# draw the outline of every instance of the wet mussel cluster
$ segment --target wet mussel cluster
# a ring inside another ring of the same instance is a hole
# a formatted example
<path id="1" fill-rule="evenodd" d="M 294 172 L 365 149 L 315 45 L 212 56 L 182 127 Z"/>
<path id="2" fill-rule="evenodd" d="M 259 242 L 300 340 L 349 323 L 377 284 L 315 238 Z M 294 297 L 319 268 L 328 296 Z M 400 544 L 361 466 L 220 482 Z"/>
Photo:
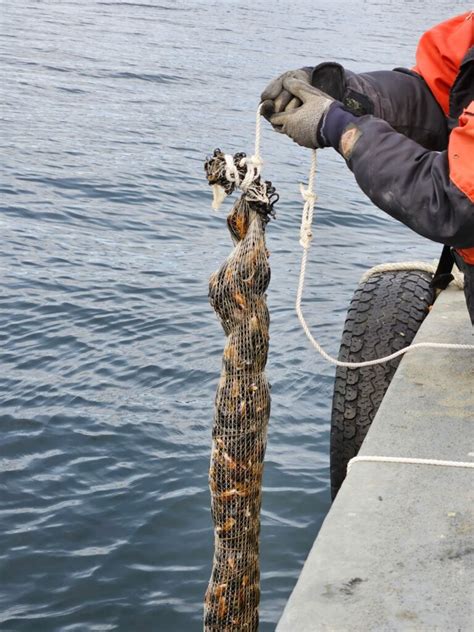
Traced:
<path id="1" fill-rule="evenodd" d="M 262 182 L 259 177 L 253 184 L 264 189 L 258 196 L 244 192 L 232 209 L 227 221 L 235 248 L 220 269 L 211 276 L 209 284 L 210 301 L 220 320 L 227 338 L 223 356 L 222 372 L 216 394 L 211 463 L 209 480 L 212 500 L 212 515 L 215 527 L 215 548 L 212 573 L 205 600 L 205 628 L 206 632 L 253 631 L 258 630 L 259 578 L 259 540 L 262 474 L 270 406 L 269 386 L 264 371 L 267 358 L 269 337 L 269 317 L 265 296 L 270 279 L 270 270 L 264 236 L 266 224 L 271 215 L 277 196 L 270 182 Z M 219 184 L 229 195 L 236 188 L 235 183 L 227 181 L 224 156 L 219 149 L 205 164 L 209 184 Z M 244 154 L 237 154 L 233 157 L 241 178 L 245 176 Z M 260 201 L 266 197 L 266 205 Z"/>

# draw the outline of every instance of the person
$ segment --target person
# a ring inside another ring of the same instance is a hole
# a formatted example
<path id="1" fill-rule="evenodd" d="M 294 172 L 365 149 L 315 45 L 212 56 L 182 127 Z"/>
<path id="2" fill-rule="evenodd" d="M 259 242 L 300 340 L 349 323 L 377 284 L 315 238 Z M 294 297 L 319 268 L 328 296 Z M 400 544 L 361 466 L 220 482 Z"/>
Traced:
<path id="1" fill-rule="evenodd" d="M 270 82 L 261 95 L 262 113 L 277 131 L 287 135 L 298 144 L 311 149 L 333 147 L 342 155 L 360 187 L 374 204 L 421 235 L 445 245 L 440 272 L 450 272 L 452 264 L 446 269 L 446 261 L 453 257 L 464 274 L 466 299 L 471 319 L 474 325 L 474 11 L 455 17 L 428 30 L 420 39 L 416 54 L 416 66 L 410 70 L 401 68 L 357 74 L 346 69 L 334 61 L 287 72 Z"/>

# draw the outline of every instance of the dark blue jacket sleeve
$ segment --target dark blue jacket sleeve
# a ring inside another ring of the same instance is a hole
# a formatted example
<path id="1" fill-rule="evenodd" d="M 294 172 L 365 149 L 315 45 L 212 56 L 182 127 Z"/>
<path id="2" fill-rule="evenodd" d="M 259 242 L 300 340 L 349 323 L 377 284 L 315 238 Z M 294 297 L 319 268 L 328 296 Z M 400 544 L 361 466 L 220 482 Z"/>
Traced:
<path id="1" fill-rule="evenodd" d="M 474 205 L 465 194 L 450 181 L 447 151 L 435 151 L 429 150 L 394 130 L 387 122 L 369 115 L 358 118 L 355 125 L 360 134 L 346 160 L 360 187 L 377 206 L 418 233 L 432 240 L 457 248 L 474 248 Z"/>

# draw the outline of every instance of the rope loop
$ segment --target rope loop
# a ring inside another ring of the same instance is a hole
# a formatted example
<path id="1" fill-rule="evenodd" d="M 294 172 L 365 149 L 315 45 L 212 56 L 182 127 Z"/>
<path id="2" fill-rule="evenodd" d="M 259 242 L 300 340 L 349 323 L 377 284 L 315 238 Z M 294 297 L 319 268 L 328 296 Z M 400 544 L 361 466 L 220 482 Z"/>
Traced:
<path id="1" fill-rule="evenodd" d="M 300 191 L 304 202 L 300 232 L 300 244 L 304 249 L 308 248 L 313 236 L 312 229 L 312 224 L 315 204 L 317 199 L 317 195 L 312 189 L 312 184 L 311 181 L 306 189 L 303 184 L 300 184 Z"/>
<path id="2" fill-rule="evenodd" d="M 387 356 L 361 362 L 347 362 L 341 361 L 328 354 L 312 334 L 302 311 L 302 301 L 307 263 L 308 253 L 312 237 L 312 226 L 315 202 L 317 197 L 314 191 L 317 163 L 316 150 L 313 150 L 307 188 L 301 185 L 300 189 L 304 202 L 300 232 L 300 243 L 303 248 L 300 273 L 296 299 L 296 313 L 306 335 L 314 349 L 327 361 L 336 366 L 353 369 L 382 364 L 414 350 L 423 348 L 474 351 L 474 345 L 430 342 L 413 343 Z M 421 269 L 429 272 L 433 267 L 429 264 L 406 262 L 401 264 L 383 264 L 369 271 L 368 276 L 377 272 L 398 269 Z M 459 278 L 455 279 L 459 288 L 460 283 Z"/>
<path id="3" fill-rule="evenodd" d="M 365 283 L 372 275 L 390 271 L 411 270 L 415 270 L 424 271 L 432 275 L 435 274 L 437 267 L 436 261 L 431 264 L 419 261 L 408 261 L 404 262 L 379 264 L 370 269 L 365 272 L 359 281 L 359 285 Z M 455 265 L 452 271 L 453 279 L 450 284 L 460 290 L 464 289 L 464 274 Z"/>
<path id="4" fill-rule="evenodd" d="M 242 158 L 239 163 L 239 167 L 247 167 L 246 173 L 240 185 L 241 191 L 247 192 L 252 183 L 259 178 L 263 162 L 260 156 L 254 155 L 247 157 Z"/>
<path id="5" fill-rule="evenodd" d="M 237 168 L 234 162 L 234 157 L 230 154 L 224 154 L 224 158 L 226 167 L 225 172 L 226 179 L 230 182 L 235 184 L 236 186 L 240 186 L 240 176 Z"/>

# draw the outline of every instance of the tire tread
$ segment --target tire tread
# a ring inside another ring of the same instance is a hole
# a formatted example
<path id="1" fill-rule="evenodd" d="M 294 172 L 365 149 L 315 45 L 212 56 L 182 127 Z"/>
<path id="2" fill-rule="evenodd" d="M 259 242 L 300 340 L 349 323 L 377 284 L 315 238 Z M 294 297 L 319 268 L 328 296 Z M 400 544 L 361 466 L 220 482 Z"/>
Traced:
<path id="1" fill-rule="evenodd" d="M 434 292 L 430 285 L 431 275 L 422 271 L 392 271 L 373 275 L 356 289 L 348 311 L 341 340 L 339 355 L 340 361 L 360 362 L 387 355 L 410 345 L 434 300 Z M 357 454 L 401 359 L 401 356 L 384 364 L 356 369 L 337 367 L 336 374 L 332 410 L 330 448 L 331 492 L 333 499 L 344 480 L 348 461 Z"/>

